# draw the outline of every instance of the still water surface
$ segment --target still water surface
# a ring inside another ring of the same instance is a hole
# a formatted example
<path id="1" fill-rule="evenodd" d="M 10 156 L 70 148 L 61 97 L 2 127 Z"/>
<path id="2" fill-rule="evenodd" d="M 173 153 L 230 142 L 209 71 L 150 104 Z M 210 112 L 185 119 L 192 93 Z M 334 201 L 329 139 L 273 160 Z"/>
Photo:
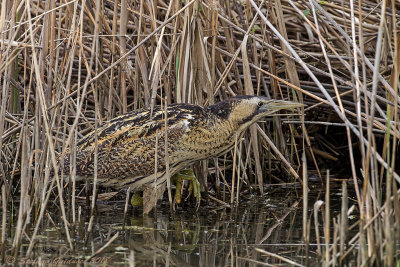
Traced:
<path id="1" fill-rule="evenodd" d="M 80 223 L 75 229 L 71 229 L 74 250 L 70 250 L 63 233 L 64 228 L 58 211 L 50 209 L 47 217 L 51 217 L 54 223 L 46 222 L 41 231 L 31 259 L 32 263 L 57 264 L 61 266 L 92 265 L 117 266 L 250 266 L 287 265 L 275 257 L 266 255 L 258 249 L 277 254 L 301 264 L 306 264 L 305 248 L 302 238 L 302 189 L 297 185 L 268 187 L 263 197 L 248 193 L 241 196 L 239 205 L 235 208 L 226 208 L 212 200 L 202 204 L 197 213 L 193 204 L 185 204 L 171 214 L 168 202 L 164 202 L 159 206 L 155 215 L 142 216 L 140 211 L 129 211 L 124 219 L 124 201 L 111 201 L 98 203 L 97 212 L 94 218 L 94 227 L 91 234 L 86 233 L 89 219 L 89 212 L 82 209 Z M 319 186 L 311 187 L 309 203 L 310 209 L 308 216 L 312 213 L 313 204 L 319 199 L 324 200 L 325 194 Z M 340 208 L 340 198 L 339 189 L 331 191 L 332 200 L 331 215 L 334 216 Z M 318 262 L 315 252 L 315 245 L 310 244 L 309 263 Z M 19 263 L 29 263 L 27 258 L 20 257 Z M 315 231 L 311 227 L 311 241 Z M 23 245 L 21 253 L 25 249 L 28 245 Z M 109 240 L 114 240 L 107 246 Z M 98 252 L 104 246 L 103 250 Z"/>

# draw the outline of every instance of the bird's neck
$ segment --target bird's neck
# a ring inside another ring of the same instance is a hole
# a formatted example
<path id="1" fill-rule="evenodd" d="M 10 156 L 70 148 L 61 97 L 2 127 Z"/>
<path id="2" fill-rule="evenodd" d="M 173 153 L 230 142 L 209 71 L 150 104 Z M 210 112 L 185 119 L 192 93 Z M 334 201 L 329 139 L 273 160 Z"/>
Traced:
<path id="1" fill-rule="evenodd" d="M 249 126 L 247 123 L 243 123 L 231 117 L 225 118 L 221 118 L 217 116 L 213 115 L 214 117 L 210 119 L 210 124 L 209 122 L 210 127 L 209 129 L 210 133 L 219 138 L 229 140 L 235 140 L 235 138 L 240 138 L 244 132 Z"/>

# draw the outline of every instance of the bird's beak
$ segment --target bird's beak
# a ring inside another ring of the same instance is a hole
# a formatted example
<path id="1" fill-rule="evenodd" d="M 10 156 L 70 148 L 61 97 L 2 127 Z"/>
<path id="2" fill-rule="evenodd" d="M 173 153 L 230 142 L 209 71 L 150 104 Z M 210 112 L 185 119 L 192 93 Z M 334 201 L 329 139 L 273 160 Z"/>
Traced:
<path id="1" fill-rule="evenodd" d="M 270 100 L 265 103 L 260 109 L 262 111 L 267 111 L 271 113 L 273 113 L 283 109 L 290 109 L 304 106 L 306 105 L 299 103 L 290 101 L 278 100 L 277 100 L 273 99 L 275 100 Z"/>

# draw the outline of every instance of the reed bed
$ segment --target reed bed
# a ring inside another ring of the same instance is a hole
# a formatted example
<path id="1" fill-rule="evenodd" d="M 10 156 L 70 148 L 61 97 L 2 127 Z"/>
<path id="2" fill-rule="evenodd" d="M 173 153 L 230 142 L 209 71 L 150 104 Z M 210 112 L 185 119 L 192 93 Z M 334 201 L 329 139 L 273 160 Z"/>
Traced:
<path id="1" fill-rule="evenodd" d="M 361 265 L 379 265 L 392 266 L 399 263 L 400 217 L 399 182 L 400 97 L 399 93 L 400 41 L 399 35 L 400 5 L 398 1 L 253 1 L 169 1 L 99 0 L 45 1 L 1 0 L 0 18 L 0 76 L 1 96 L 0 119 L 1 250 L 3 261 L 6 253 L 31 255 L 37 233 L 48 206 L 59 206 L 68 247 L 74 247 L 69 234 L 77 220 L 76 194 L 92 195 L 92 211 L 95 204 L 95 190 L 91 191 L 89 184 L 66 184 L 61 177 L 53 177 L 57 157 L 68 150 L 74 150 L 79 139 L 106 120 L 141 107 L 183 102 L 210 105 L 234 95 L 259 95 L 302 102 L 308 106 L 294 113 L 276 116 L 252 128 L 226 157 L 200 162 L 194 169 L 210 199 L 228 207 L 240 204 L 239 191 L 249 188 L 262 194 L 264 185 L 271 183 L 300 182 L 303 186 L 303 226 L 306 258 L 310 243 L 318 242 L 318 254 L 325 265 L 341 265 L 351 260 Z M 341 216 L 333 217 L 329 212 L 329 184 L 344 179 Z M 307 202 L 307 179 L 317 177 L 321 186 L 326 187 L 326 198 L 310 206 Z M 356 213 L 360 220 L 354 225 L 348 225 L 347 215 Z M 348 204 L 347 189 L 351 185 L 356 198 Z M 317 240 L 310 240 L 311 224 L 315 228 Z M 20 252 L 22 240 L 28 240 L 29 248 Z M 257 252 L 272 258 L 280 256 L 261 250 Z M 348 230 L 357 228 L 359 232 L 351 237 Z M 281 261 L 297 265 L 287 259 Z M 10 237 L 10 226 L 14 234 Z"/>

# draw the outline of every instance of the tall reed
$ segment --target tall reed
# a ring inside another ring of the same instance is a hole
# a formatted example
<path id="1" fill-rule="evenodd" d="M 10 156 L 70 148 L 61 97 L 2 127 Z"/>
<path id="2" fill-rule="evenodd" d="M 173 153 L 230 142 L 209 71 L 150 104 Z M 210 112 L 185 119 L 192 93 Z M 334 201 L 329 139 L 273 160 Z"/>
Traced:
<path id="1" fill-rule="evenodd" d="M 98 0 L 44 1 L 2 0 L 0 12 L 0 129 L 1 243 L 3 256 L 5 247 L 10 248 L 17 257 L 20 253 L 21 240 L 26 238 L 26 228 L 35 229 L 28 235 L 29 247 L 24 253 L 31 255 L 41 223 L 50 219 L 44 214 L 48 206 L 58 206 L 69 248 L 74 247 L 70 234 L 79 214 L 75 199 L 81 188 L 86 185 L 87 200 L 91 194 L 93 211 L 98 185 L 65 184 L 63 175 L 58 175 L 56 158 L 69 151 L 75 151 L 77 140 L 106 120 L 141 107 L 182 102 L 210 105 L 233 95 L 259 95 L 302 102 L 308 106 L 292 113 L 278 116 L 252 127 L 243 140 L 236 140 L 237 146 L 223 158 L 202 162 L 195 168 L 205 191 L 211 180 L 219 194 L 207 193 L 223 206 L 240 205 L 240 192 L 246 187 L 255 188 L 261 195 L 267 183 L 303 182 L 304 206 L 307 202 L 307 176 L 317 175 L 322 185 L 329 188 L 328 168 L 331 176 L 351 177 L 351 185 L 343 186 L 343 197 L 349 186 L 355 193 L 358 234 L 349 235 L 346 217 L 349 212 L 345 196 L 340 217 L 335 218 L 329 211 L 329 197 L 314 206 L 313 216 L 318 215 L 321 207 L 325 207 L 324 224 L 319 223 L 321 216 L 303 220 L 304 240 L 306 244 L 317 242 L 321 261 L 333 265 L 343 263 L 354 250 L 359 264 L 393 265 L 398 259 L 398 241 L 400 237 L 399 173 L 400 99 L 399 91 L 400 43 L 398 27 L 400 5 L 398 1 L 384 1 L 379 4 L 368 1 L 241 1 L 170 1 Z M 309 226 L 316 226 L 317 240 L 311 240 Z M 15 229 L 13 236 L 9 239 L 7 227 Z M 73 175 L 76 171 L 74 165 L 62 167 L 71 169 Z M 309 213 L 306 205 L 302 214 L 306 217 Z M 299 174 L 302 165 L 305 169 L 301 178 Z"/>

